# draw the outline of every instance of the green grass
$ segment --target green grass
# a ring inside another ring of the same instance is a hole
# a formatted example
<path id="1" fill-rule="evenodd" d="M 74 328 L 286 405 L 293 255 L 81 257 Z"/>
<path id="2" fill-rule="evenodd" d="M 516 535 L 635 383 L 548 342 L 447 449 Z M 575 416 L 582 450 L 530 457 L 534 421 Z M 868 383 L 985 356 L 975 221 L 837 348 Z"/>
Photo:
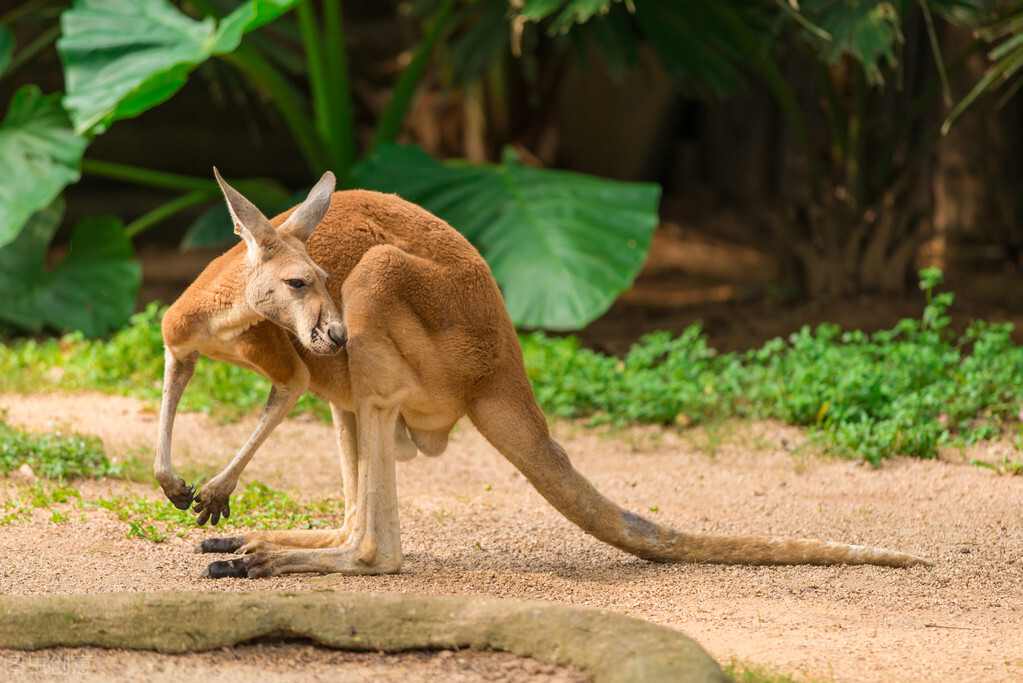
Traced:
<path id="1" fill-rule="evenodd" d="M 165 500 L 152 500 L 136 493 L 128 493 L 86 501 L 76 489 L 68 485 L 41 480 L 0 505 L 0 526 L 29 521 L 36 510 L 48 509 L 54 523 L 66 522 L 90 509 L 104 509 L 128 525 L 124 535 L 157 543 L 164 541 L 172 534 L 183 536 L 189 529 L 196 528 L 194 513 L 179 510 Z M 330 497 L 311 504 L 300 504 L 285 492 L 255 482 L 249 484 L 231 499 L 232 515 L 230 519 L 222 519 L 217 529 L 307 529 L 322 526 L 337 526 L 343 515 L 343 504 Z"/>
<path id="2" fill-rule="evenodd" d="M 65 484 L 54 485 L 44 481 L 40 481 L 35 484 L 24 489 L 20 496 L 7 499 L 0 507 L 0 526 L 29 520 L 36 509 L 45 508 L 51 511 L 51 520 L 56 524 L 67 520 L 69 514 L 65 511 L 54 511 L 52 505 L 70 503 L 75 507 L 82 507 L 82 499 L 80 493 L 74 488 Z"/>
<path id="3" fill-rule="evenodd" d="M 776 338 L 749 352 L 721 354 L 712 349 L 698 324 L 674 338 L 660 332 L 645 336 L 621 359 L 582 348 L 575 337 L 554 338 L 538 333 L 520 336 L 527 368 L 541 406 L 550 416 L 583 419 L 592 424 L 627 425 L 641 423 L 672 425 L 706 424 L 729 418 L 776 419 L 811 428 L 815 440 L 837 454 L 863 458 L 874 464 L 895 453 L 931 458 L 942 446 L 961 446 L 1001 436 L 1023 403 L 1023 348 L 1011 342 L 1011 325 L 976 321 L 959 337 L 950 329 L 948 312 L 954 295 L 936 291 L 941 283 L 941 271 L 930 269 L 921 272 L 922 317 L 903 320 L 892 329 L 871 334 L 843 330 L 832 324 L 804 328 L 786 339 Z M 0 392 L 90 388 L 159 401 L 163 359 L 158 306 L 152 304 L 107 341 L 86 340 L 79 335 L 41 341 L 21 341 L 0 347 Z M 261 408 L 270 388 L 266 381 L 247 370 L 202 359 L 183 398 L 182 409 L 203 411 L 225 420 Z M 307 395 L 296 409 L 329 420 L 329 411 L 322 401 Z"/>
<path id="4" fill-rule="evenodd" d="M 158 404 L 161 398 L 164 355 L 160 324 L 164 309 L 152 302 L 146 309 L 132 316 L 128 325 L 107 340 L 87 339 L 79 333 L 41 340 L 29 339 L 0 346 L 0 391 L 29 392 L 90 389 L 114 394 L 135 396 Z M 230 421 L 262 407 L 267 399 L 271 383 L 251 371 L 225 363 L 215 362 L 203 357 L 198 362 L 194 376 L 181 402 L 181 410 L 203 412 L 224 421 Z M 296 407 L 295 412 L 312 412 L 325 421 L 330 419 L 329 407 L 314 396 L 306 395 Z"/>
<path id="5" fill-rule="evenodd" d="M 736 683 L 792 683 L 795 679 L 793 674 L 782 674 L 767 667 L 751 664 L 734 659 L 723 667 L 726 675 Z"/>
<path id="6" fill-rule="evenodd" d="M 5 423 L 0 413 L 0 474 L 5 475 L 9 472 L 27 464 L 37 476 L 52 479 L 116 476 L 121 468 L 111 463 L 104 452 L 101 441 L 95 437 L 63 432 L 33 433 L 15 429 Z"/>
<path id="7" fill-rule="evenodd" d="M 710 348 L 698 325 L 692 326 L 676 339 L 662 332 L 646 336 L 621 360 L 583 349 L 575 338 L 552 339 L 538 333 L 523 337 L 523 349 L 540 404 L 553 415 L 618 425 L 638 422 L 667 424 L 704 422 L 734 417 L 773 418 L 814 429 L 825 445 L 840 454 L 862 457 L 875 465 L 884 457 L 900 453 L 930 458 L 944 445 L 965 445 L 1000 436 L 1005 426 L 1015 421 L 1023 396 L 1023 349 L 1010 341 L 1011 325 L 975 322 L 957 339 L 949 327 L 948 310 L 953 301 L 952 293 L 934 293 L 941 280 L 940 272 L 932 270 L 921 273 L 926 302 L 920 319 L 904 319 L 895 328 L 870 335 L 825 324 L 813 330 L 806 326 L 786 340 L 777 338 L 750 352 L 719 354 Z"/>
<path id="8" fill-rule="evenodd" d="M 343 505 L 329 498 L 310 505 L 299 504 L 287 493 L 254 482 L 246 485 L 242 492 L 231 496 L 231 517 L 220 521 L 217 529 L 308 529 L 321 526 L 329 526 L 343 515 Z M 155 542 L 163 542 L 171 532 L 182 536 L 190 528 L 197 528 L 194 513 L 177 509 L 165 500 L 154 501 L 136 493 L 101 499 L 94 505 L 111 511 L 128 524 L 127 538 L 136 537 Z M 164 531 L 158 530 L 157 523 Z"/>

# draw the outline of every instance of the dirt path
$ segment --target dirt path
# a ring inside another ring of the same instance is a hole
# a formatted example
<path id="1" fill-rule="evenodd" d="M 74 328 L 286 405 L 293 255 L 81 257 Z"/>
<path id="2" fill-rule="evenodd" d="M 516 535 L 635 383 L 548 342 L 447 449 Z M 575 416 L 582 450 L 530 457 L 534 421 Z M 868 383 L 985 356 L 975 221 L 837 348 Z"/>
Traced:
<path id="1" fill-rule="evenodd" d="M 88 509 L 84 519 L 54 524 L 41 512 L 31 522 L 0 526 L 0 594 L 30 594 L 151 590 L 320 590 L 460 594 L 545 600 L 607 609 L 673 627 L 693 637 L 720 661 L 739 659 L 812 678 L 837 681 L 1023 680 L 1023 479 L 968 466 L 958 452 L 938 461 L 896 459 L 878 470 L 845 461 L 817 458 L 798 430 L 770 423 L 733 423 L 707 431 L 636 431 L 610 437 L 564 424 L 555 431 L 578 467 L 610 498 L 660 522 L 695 531 L 802 535 L 883 546 L 926 555 L 937 561 L 934 568 L 814 567 L 765 568 L 656 565 L 634 559 L 581 533 L 544 502 L 528 483 L 467 424 L 459 424 L 448 452 L 439 458 L 420 457 L 397 466 L 406 562 L 401 575 L 379 577 L 279 577 L 262 581 L 197 579 L 210 557 L 191 553 L 194 543 L 217 532 L 195 529 L 160 544 L 125 537 L 126 525 L 106 510 Z M 0 396 L 9 423 L 40 429 L 68 428 L 100 436 L 113 456 L 151 447 L 157 429 L 154 409 L 135 400 L 92 395 Z M 272 435 L 244 476 L 312 502 L 337 491 L 340 476 L 330 426 L 292 419 Z M 218 426 L 201 415 L 181 415 L 175 430 L 176 462 L 192 461 L 209 474 L 227 462 L 255 422 Z M 105 481 L 81 483 L 86 499 L 129 488 L 157 499 L 153 487 Z M 966 453 L 992 461 L 1017 454 L 1005 443 Z M 0 481 L 0 497 L 20 486 L 14 477 Z M 302 657 L 316 661 L 332 653 L 302 650 Z"/>

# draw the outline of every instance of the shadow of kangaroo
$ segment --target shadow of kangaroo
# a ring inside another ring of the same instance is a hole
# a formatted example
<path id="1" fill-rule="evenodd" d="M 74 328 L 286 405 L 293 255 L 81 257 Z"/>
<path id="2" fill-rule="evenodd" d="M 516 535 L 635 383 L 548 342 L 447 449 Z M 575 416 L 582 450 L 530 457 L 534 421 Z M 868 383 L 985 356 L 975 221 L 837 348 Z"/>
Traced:
<path id="1" fill-rule="evenodd" d="M 164 315 L 165 373 L 155 474 L 167 497 L 181 510 L 193 504 L 200 524 L 230 516 L 229 497 L 251 456 L 307 390 L 330 403 L 341 455 L 345 512 L 340 530 L 252 531 L 239 536 L 203 540 L 197 552 L 241 554 L 241 558 L 210 563 L 203 576 L 261 577 L 298 572 L 369 574 L 398 572 L 402 564 L 394 461 L 443 453 L 452 427 L 464 414 L 563 516 L 600 540 L 646 560 L 664 562 L 749 564 L 872 564 L 894 566 L 929 564 L 928 559 L 871 547 L 791 538 L 689 534 L 660 526 L 611 502 L 574 468 L 562 447 L 550 435 L 526 374 L 517 337 L 487 263 L 461 234 L 423 209 L 392 195 L 357 190 L 334 193 L 335 178 L 328 171 L 300 205 L 270 220 L 215 172 L 242 241 L 210 264 Z M 273 382 L 267 404 L 255 431 L 227 467 L 195 493 L 172 469 L 171 432 L 179 400 L 200 354 L 254 370 Z"/>

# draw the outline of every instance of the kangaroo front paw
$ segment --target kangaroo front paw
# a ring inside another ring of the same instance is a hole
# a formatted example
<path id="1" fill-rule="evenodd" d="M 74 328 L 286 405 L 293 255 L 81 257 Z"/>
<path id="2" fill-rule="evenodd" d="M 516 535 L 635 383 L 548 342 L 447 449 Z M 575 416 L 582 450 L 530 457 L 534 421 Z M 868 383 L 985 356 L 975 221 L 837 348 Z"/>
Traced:
<path id="1" fill-rule="evenodd" d="M 177 508 L 181 510 L 187 510 L 191 505 L 195 497 L 195 486 L 188 486 L 183 479 L 178 479 L 170 485 L 160 484 L 166 496 L 172 503 Z"/>
<path id="2" fill-rule="evenodd" d="M 200 578 L 247 578 L 252 579 L 268 577 L 276 574 L 271 556 L 265 552 L 241 558 L 223 561 L 217 561 L 210 564 L 200 573 Z"/>
<path id="3" fill-rule="evenodd" d="M 230 518 L 229 495 L 221 495 L 208 493 L 205 489 L 196 496 L 193 511 L 198 514 L 196 521 L 198 525 L 202 526 L 209 520 L 214 527 L 218 524 L 222 515 L 225 519 Z"/>

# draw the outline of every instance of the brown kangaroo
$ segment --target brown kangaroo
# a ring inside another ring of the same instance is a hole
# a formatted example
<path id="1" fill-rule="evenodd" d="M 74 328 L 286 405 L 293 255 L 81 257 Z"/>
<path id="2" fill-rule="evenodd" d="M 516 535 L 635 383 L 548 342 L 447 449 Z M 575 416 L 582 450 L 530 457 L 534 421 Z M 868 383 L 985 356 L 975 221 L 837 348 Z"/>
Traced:
<path id="1" fill-rule="evenodd" d="M 229 497 L 251 456 L 307 390 L 330 403 L 341 454 L 345 516 L 340 530 L 260 531 L 202 541 L 196 552 L 239 553 L 243 558 L 211 563 L 202 575 L 259 577 L 298 572 L 370 574 L 399 572 L 402 562 L 394 461 L 443 452 L 454 423 L 465 415 L 562 515 L 598 539 L 644 559 L 661 562 L 752 564 L 872 564 L 892 566 L 931 564 L 925 558 L 876 548 L 804 539 L 690 534 L 660 526 L 611 502 L 572 466 L 563 448 L 550 435 L 526 374 L 517 337 L 488 266 L 466 239 L 436 216 L 396 196 L 366 191 L 333 192 L 335 180 L 328 171 L 301 204 L 270 221 L 215 171 L 242 242 L 212 262 L 166 313 L 162 323 L 166 364 L 155 475 L 169 499 L 182 510 L 193 504 L 200 524 L 230 516 Z M 175 410 L 200 354 L 249 368 L 273 382 L 267 405 L 255 431 L 226 469 L 206 483 L 198 494 L 174 473 L 170 456 Z"/>

